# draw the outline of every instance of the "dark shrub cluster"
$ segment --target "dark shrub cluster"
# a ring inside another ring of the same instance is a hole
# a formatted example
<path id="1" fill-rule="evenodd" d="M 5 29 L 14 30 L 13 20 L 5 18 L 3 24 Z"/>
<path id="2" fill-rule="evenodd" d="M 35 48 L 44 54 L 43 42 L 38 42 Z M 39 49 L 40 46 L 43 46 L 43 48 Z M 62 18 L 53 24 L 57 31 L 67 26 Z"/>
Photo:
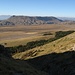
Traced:
<path id="1" fill-rule="evenodd" d="M 63 37 L 74 32 L 75 31 L 60 31 L 56 32 L 56 33 L 54 38 L 51 38 L 47 40 L 42 40 L 29 42 L 25 45 L 21 45 L 14 47 L 9 48 L 11 53 L 13 54 L 14 53 L 21 52 L 34 48 L 45 44 L 56 40 L 61 38 L 62 37 Z"/>
<path id="2" fill-rule="evenodd" d="M 3 53 L 4 53 L 5 49 L 6 48 L 2 45 L 0 45 L 0 54 Z"/>
<path id="3" fill-rule="evenodd" d="M 56 32 L 56 33 L 55 37 L 58 38 L 60 38 L 72 33 L 75 32 L 75 31 L 60 31 Z"/>
<path id="4" fill-rule="evenodd" d="M 2 45 L 0 45 L 0 55 L 10 56 L 10 50 L 9 50 L 5 47 Z"/>
<path id="5" fill-rule="evenodd" d="M 48 32 L 49 33 L 44 33 L 43 36 L 50 35 L 54 35 L 52 33 Z"/>

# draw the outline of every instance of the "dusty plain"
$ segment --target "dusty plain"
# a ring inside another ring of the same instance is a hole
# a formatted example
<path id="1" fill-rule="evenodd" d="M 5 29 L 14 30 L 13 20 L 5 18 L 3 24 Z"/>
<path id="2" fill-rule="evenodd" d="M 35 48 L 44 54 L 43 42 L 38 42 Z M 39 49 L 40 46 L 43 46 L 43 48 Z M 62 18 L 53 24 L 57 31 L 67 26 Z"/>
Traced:
<path id="1" fill-rule="evenodd" d="M 60 25 L 54 24 L 49 24 L 51 25 L 47 24 L 49 25 L 32 25 L 20 26 L 16 25 L 18 26 L 8 26 L 0 27 L 0 44 L 2 44 L 6 46 L 16 46 L 26 44 L 28 42 L 42 39 L 46 39 L 54 36 L 49 35 L 51 36 L 44 36 L 42 35 L 46 32 L 54 32 L 59 31 L 63 31 L 67 30 L 65 31 L 70 30 L 75 30 L 75 25 L 62 25 L 58 24 Z"/>

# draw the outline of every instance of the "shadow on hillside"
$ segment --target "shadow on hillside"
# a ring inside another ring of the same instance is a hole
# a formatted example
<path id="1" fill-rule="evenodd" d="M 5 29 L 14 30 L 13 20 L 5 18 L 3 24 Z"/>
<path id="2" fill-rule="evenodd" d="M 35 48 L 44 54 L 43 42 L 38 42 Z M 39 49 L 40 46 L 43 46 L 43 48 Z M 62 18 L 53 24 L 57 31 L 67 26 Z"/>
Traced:
<path id="1" fill-rule="evenodd" d="M 8 72 L 11 73 L 11 70 L 13 72 L 12 75 L 26 75 L 25 73 L 27 73 L 27 75 L 32 75 L 34 74 L 32 74 L 31 73 L 32 70 L 32 73 L 35 71 L 37 70 L 35 70 L 33 72 L 31 67 L 28 69 L 27 62 L 29 66 L 30 63 L 30 65 L 39 70 L 49 73 L 49 75 L 75 75 L 75 51 L 69 51 L 62 53 L 53 53 L 46 55 L 41 56 L 33 59 L 25 60 L 27 61 L 23 60 L 18 60 L 20 59 L 16 60 L 15 61 L 12 57 L 11 59 L 11 55 L 9 55 L 9 54 L 4 47 L 5 46 L 0 46 L 0 63 L 3 63 L 1 64 L 0 65 L 1 69 L 0 67 L 0 73 L 6 73 L 5 72 L 6 69 L 7 74 Z M 38 74 L 37 73 L 38 72 L 34 72 L 36 73 L 34 75 L 37 74 L 38 75 L 39 75 L 39 71 Z M 8 74 L 7 75 L 11 75 L 12 74 Z M 13 73 L 17 72 L 16 73 L 16 74 Z M 6 74 L 2 74 L 4 75 L 6 75 Z M 41 75 L 43 75 L 42 73 Z M 29 73 L 30 71 L 30 74 Z M 0 74 L 1 75 L 3 75 L 1 74 Z"/>
<path id="2" fill-rule="evenodd" d="M 17 59 L 17 60 L 13 58 L 12 57 L 10 53 L 9 55 L 9 50 L 7 50 L 4 46 L 0 45 L 0 75 L 49 75 L 44 72 L 40 71 L 36 69 L 30 65 L 24 60 L 21 60 Z"/>
<path id="3" fill-rule="evenodd" d="M 32 59 L 27 60 L 28 64 L 29 63 L 34 67 L 42 71 L 44 71 L 48 73 L 50 74 L 48 75 L 75 75 L 75 51 L 67 51 L 69 52 L 59 53 L 54 53 L 42 56 Z"/>

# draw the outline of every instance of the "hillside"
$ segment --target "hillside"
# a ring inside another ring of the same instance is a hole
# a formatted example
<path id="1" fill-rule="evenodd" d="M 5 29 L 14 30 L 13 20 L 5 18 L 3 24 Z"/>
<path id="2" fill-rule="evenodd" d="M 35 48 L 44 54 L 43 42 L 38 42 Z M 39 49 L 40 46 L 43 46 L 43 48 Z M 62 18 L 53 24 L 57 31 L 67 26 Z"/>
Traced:
<path id="1" fill-rule="evenodd" d="M 42 71 L 44 71 L 48 73 L 50 75 L 74 75 L 75 73 L 75 50 L 74 52 L 75 48 L 75 37 L 74 39 L 75 35 L 75 31 L 74 33 L 68 35 L 54 41 L 49 43 L 42 46 L 31 49 L 24 52 L 16 53 L 18 54 L 13 55 L 13 58 L 17 59 L 26 60 L 28 63 L 33 64 L 31 65 L 38 69 Z"/>
<path id="2" fill-rule="evenodd" d="M 0 75 L 48 75 L 48 74 L 42 71 L 38 71 L 38 70 L 34 68 L 25 61 L 23 60 L 17 60 L 13 59 L 9 53 L 9 50 L 8 50 L 2 46 L 0 44 Z"/>
<path id="3" fill-rule="evenodd" d="M 10 18 L 4 21 L 2 21 L 0 22 L 0 26 L 3 25 L 35 25 L 48 24 L 56 24 L 61 22 L 63 21 L 55 17 L 38 17 L 24 16 L 11 16 Z M 9 24 L 6 24 L 8 23 L 9 21 Z M 6 23 L 4 23 L 5 21 Z"/>
<path id="4" fill-rule="evenodd" d="M 6 20 L 2 20 L 1 22 L 0 20 L 0 26 L 13 26 L 16 25 L 12 22 Z"/>
<path id="5" fill-rule="evenodd" d="M 33 58 L 44 55 L 49 54 L 54 52 L 59 53 L 63 53 L 63 52 L 72 50 L 72 49 L 74 46 L 75 41 L 74 43 L 75 39 L 74 36 L 75 38 L 75 32 L 73 33 L 61 38 L 49 43 L 42 46 L 31 49 L 21 53 L 18 53 L 13 56 L 14 58 L 23 59 L 28 59 Z M 31 53 L 31 55 L 28 54 Z"/>
<path id="6" fill-rule="evenodd" d="M 22 45 L 20 46 L 12 48 L 16 51 L 14 54 L 11 49 L 13 49 L 10 47 L 5 47 L 2 45 L 0 45 L 0 75 L 74 75 L 75 73 L 75 37 L 74 39 L 75 35 L 75 31 L 59 31 L 55 33 L 55 38 L 54 38 L 50 40 L 45 40 L 35 41 L 27 43 L 27 44 L 24 48 Z M 51 33 L 45 33 L 44 35 L 46 36 L 50 34 Z M 27 48 L 27 50 L 23 51 L 21 50 L 24 49 Z M 18 53 L 19 49 L 20 51 L 20 53 Z M 17 48 L 17 52 L 16 49 L 16 48 Z M 12 54 L 12 58 L 11 56 Z"/>

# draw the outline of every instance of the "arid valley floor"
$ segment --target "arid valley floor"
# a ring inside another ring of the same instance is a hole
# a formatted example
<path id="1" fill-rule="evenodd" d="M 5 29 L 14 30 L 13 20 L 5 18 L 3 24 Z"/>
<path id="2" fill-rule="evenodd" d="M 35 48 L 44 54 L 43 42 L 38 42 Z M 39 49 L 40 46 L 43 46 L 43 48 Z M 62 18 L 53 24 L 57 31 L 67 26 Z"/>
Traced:
<path id="1" fill-rule="evenodd" d="M 0 27 L 0 44 L 8 43 L 7 44 L 7 46 L 14 46 L 18 44 L 19 45 L 20 43 L 20 45 L 33 40 L 39 40 L 43 38 L 47 38 L 51 36 L 48 36 L 46 37 L 42 35 L 46 32 L 52 32 L 53 30 L 53 32 L 57 31 L 61 31 L 74 30 L 75 26 L 75 25 L 58 25 L 54 24 L 56 25 L 53 24 L 51 25 L 33 25 L 29 26 L 31 25 L 27 26 L 8 26 Z M 16 41 L 17 44 L 15 44 Z"/>

